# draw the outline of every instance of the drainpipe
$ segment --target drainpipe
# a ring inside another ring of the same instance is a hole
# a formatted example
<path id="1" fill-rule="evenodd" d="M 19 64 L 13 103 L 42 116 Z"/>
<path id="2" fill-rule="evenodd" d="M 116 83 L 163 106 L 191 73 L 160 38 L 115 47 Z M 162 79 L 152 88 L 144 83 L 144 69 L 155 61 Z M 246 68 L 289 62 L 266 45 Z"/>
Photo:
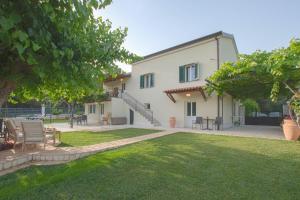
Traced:
<path id="1" fill-rule="evenodd" d="M 220 58 L 218 57 L 220 57 L 219 53 L 220 55 L 219 44 L 219 39 L 218 37 L 214 38 L 216 39 L 217 49 L 217 70 L 219 70 L 220 66 Z M 217 101 L 217 116 L 219 119 L 220 115 L 220 97 L 218 94 Z M 220 125 L 218 122 L 217 126 L 217 130 L 220 130 Z"/>

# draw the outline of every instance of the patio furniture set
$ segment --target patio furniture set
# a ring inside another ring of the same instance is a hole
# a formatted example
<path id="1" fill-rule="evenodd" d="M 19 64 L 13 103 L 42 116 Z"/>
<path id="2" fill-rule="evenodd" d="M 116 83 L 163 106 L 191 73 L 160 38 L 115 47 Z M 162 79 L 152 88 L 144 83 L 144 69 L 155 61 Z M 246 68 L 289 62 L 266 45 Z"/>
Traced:
<path id="1" fill-rule="evenodd" d="M 75 120 L 78 126 L 79 124 L 82 125 L 82 124 L 87 125 L 87 115 L 74 115 L 73 118 L 74 122 Z"/>
<path id="2" fill-rule="evenodd" d="M 221 117 L 217 117 L 214 119 L 207 117 L 206 118 L 200 117 L 196 117 L 196 118 L 192 123 L 192 129 L 197 128 L 198 125 L 200 129 L 205 130 L 216 130 L 219 126 L 221 130 L 222 128 L 223 130 L 223 121 Z"/>
<path id="3" fill-rule="evenodd" d="M 16 144 L 22 144 L 22 150 L 23 152 L 27 144 L 44 144 L 44 150 L 47 142 L 47 139 L 51 138 L 53 141 L 54 146 L 56 143 L 56 135 L 58 135 L 60 141 L 60 134 L 62 133 L 54 128 L 45 128 L 43 124 L 43 121 L 39 120 L 30 120 L 15 118 L 8 118 L 10 119 L 0 120 L 2 122 L 0 126 L 1 135 L 3 142 L 3 143 L 7 143 L 11 141 L 13 142 L 13 148 L 15 148 Z"/>

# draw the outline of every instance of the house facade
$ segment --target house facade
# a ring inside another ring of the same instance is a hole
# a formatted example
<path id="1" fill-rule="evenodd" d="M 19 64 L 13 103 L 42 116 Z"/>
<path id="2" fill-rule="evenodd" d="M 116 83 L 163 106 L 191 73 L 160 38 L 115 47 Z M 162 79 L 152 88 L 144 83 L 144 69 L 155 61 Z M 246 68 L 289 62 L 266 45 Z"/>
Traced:
<path id="1" fill-rule="evenodd" d="M 239 101 L 234 100 L 230 95 L 219 96 L 215 94 L 209 95 L 205 93 L 204 88 L 206 84 L 206 79 L 219 69 L 222 63 L 229 61 L 234 63 L 238 58 L 238 52 L 233 35 L 222 32 L 217 32 L 146 56 L 141 60 L 132 64 L 132 72 L 129 74 L 124 74 L 112 79 L 107 79 L 104 83 L 104 88 L 108 93 L 110 97 L 107 101 L 90 103 L 85 105 L 85 111 L 88 117 L 89 123 L 101 123 L 103 116 L 109 116 L 112 118 L 126 118 L 126 123 L 135 125 L 148 126 L 153 125 L 167 127 L 171 116 L 176 118 L 176 127 L 192 127 L 192 122 L 198 116 L 212 121 L 218 117 L 222 119 L 224 128 L 232 127 L 235 120 L 239 120 L 242 114 Z"/>

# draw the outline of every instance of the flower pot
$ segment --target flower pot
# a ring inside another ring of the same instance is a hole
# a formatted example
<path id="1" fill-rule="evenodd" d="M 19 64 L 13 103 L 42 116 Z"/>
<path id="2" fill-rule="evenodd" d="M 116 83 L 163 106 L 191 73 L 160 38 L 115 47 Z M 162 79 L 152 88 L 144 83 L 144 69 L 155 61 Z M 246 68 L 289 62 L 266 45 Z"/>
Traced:
<path id="1" fill-rule="evenodd" d="M 175 128 L 176 124 L 176 118 L 175 117 L 171 117 L 170 116 L 169 121 L 170 128 Z"/>
<path id="2" fill-rule="evenodd" d="M 283 130 L 286 140 L 295 140 L 295 141 L 299 138 L 300 134 L 300 129 L 297 124 L 297 123 L 290 119 L 284 119 L 283 126 Z"/>

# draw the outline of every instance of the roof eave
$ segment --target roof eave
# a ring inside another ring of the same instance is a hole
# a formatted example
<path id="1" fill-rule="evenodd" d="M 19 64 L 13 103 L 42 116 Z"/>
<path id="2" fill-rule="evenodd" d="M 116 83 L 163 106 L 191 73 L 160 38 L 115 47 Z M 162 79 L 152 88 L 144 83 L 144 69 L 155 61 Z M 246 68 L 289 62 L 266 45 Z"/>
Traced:
<path id="1" fill-rule="evenodd" d="M 231 34 L 226 33 L 222 31 L 221 31 L 207 35 L 203 37 L 198 38 L 184 43 L 171 47 L 157 52 L 144 56 L 143 59 L 136 62 L 132 63 L 132 65 L 139 64 L 137 63 L 143 62 L 147 60 L 166 53 L 179 49 L 190 46 L 194 44 L 215 38 L 221 36 L 233 39 L 234 41 L 234 36 Z M 235 41 L 234 42 L 235 44 Z M 235 45 L 236 47 L 236 44 Z M 237 51 L 237 48 L 236 49 Z"/>

